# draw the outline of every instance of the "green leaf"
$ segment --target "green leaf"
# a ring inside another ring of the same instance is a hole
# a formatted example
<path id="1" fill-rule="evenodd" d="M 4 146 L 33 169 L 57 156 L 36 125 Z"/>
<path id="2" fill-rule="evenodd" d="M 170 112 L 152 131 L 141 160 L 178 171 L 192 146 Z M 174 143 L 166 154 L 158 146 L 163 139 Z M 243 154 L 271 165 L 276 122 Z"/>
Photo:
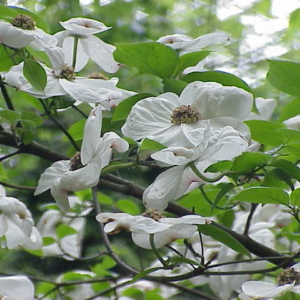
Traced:
<path id="1" fill-rule="evenodd" d="M 134 104 L 135 104 L 142 99 L 144 99 L 153 96 L 152 94 L 146 93 L 140 93 L 142 94 L 137 94 L 128 98 L 124 100 L 115 108 L 112 120 L 112 122 L 120 121 L 121 120 L 125 120 L 128 116 Z"/>
<path id="2" fill-rule="evenodd" d="M 280 135 L 276 134 L 276 130 L 284 127 L 282 126 L 284 125 L 276 123 L 262 120 L 248 120 L 250 121 L 245 121 L 245 122 L 249 127 L 251 131 L 251 138 L 256 141 L 260 143 L 265 145 L 276 146 L 281 145 L 283 141 Z"/>
<path id="3" fill-rule="evenodd" d="M 235 86 L 239 88 L 241 88 L 249 92 L 251 92 L 251 88 L 247 85 L 248 84 L 238 77 L 232 74 L 226 72 L 218 71 L 208 71 L 206 72 L 193 72 L 183 76 L 181 80 L 188 82 L 188 83 L 196 81 L 211 82 L 216 82 L 221 84 L 225 86 Z"/>
<path id="4" fill-rule="evenodd" d="M 289 102 L 282 107 L 280 107 L 280 116 L 279 121 L 281 122 L 288 119 L 300 114 L 300 100 L 299 98 Z"/>
<path id="5" fill-rule="evenodd" d="M 110 269 L 114 267 L 115 265 L 116 267 L 116 263 L 114 259 L 113 259 L 109 256 L 105 256 L 102 260 L 102 262 L 101 263 L 103 268 L 106 269 Z"/>
<path id="6" fill-rule="evenodd" d="M 179 61 L 179 57 L 177 52 L 173 49 L 160 43 L 156 42 L 145 42 L 147 43 L 125 44 L 117 45 L 117 49 L 113 53 L 115 60 L 128 65 L 133 66 L 137 68 L 141 74 L 151 74 L 158 77 L 163 78 L 170 78 L 172 74 L 175 67 Z"/>
<path id="7" fill-rule="evenodd" d="M 19 13 L 11 7 L 6 6 L 4 5 L 0 5 L 0 19 L 7 21 L 7 22 L 11 22 L 15 17 L 19 15 Z"/>
<path id="8" fill-rule="evenodd" d="M 164 88 L 164 92 L 171 92 L 175 93 L 179 96 L 184 88 L 187 86 L 187 83 L 180 80 L 169 78 L 171 79 L 165 79 L 163 80 Z"/>
<path id="9" fill-rule="evenodd" d="M 299 8 L 295 10 L 290 14 L 289 19 L 289 29 L 292 30 L 299 30 L 300 28 L 300 8 Z"/>
<path id="10" fill-rule="evenodd" d="M 139 152 L 141 152 L 147 150 L 159 151 L 165 148 L 167 148 L 166 147 L 158 142 L 152 140 L 147 138 L 145 138 L 141 144 L 139 148 Z"/>
<path id="11" fill-rule="evenodd" d="M 1 161 L 0 164 L 0 180 L 4 180 L 4 181 L 8 180 L 8 177 L 5 169 Z"/>
<path id="12" fill-rule="evenodd" d="M 289 161 L 283 159 L 279 159 L 271 164 L 273 166 L 274 166 L 287 174 L 288 176 L 297 180 L 300 181 L 300 168 L 298 167 L 293 163 Z"/>
<path id="13" fill-rule="evenodd" d="M 287 94 L 300 97 L 300 87 L 299 83 L 300 73 L 300 63 L 290 62 L 291 61 L 273 60 L 269 60 L 269 70 L 267 74 L 267 78 L 270 83 L 277 89 Z"/>
<path id="14" fill-rule="evenodd" d="M 284 172 L 278 169 L 273 169 L 266 174 L 263 180 L 263 181 L 262 185 L 265 186 L 272 187 L 276 187 L 284 189 L 291 188 L 293 184 L 290 177 Z"/>
<path id="15" fill-rule="evenodd" d="M 201 233 L 205 235 L 209 236 L 227 246 L 239 253 L 243 254 L 251 258 L 251 253 L 238 241 L 225 231 L 211 224 L 207 225 L 198 225 L 198 228 Z"/>
<path id="16" fill-rule="evenodd" d="M 254 203 L 268 204 L 270 203 L 277 204 L 288 205 L 289 197 L 287 193 L 283 190 L 279 188 L 271 187 L 250 187 L 252 188 L 245 189 L 241 191 L 230 199 L 231 202 L 236 202 L 238 201 Z"/>
<path id="17" fill-rule="evenodd" d="M 206 173 L 207 172 L 215 173 L 220 172 L 227 170 L 231 170 L 233 162 L 232 161 L 224 160 L 226 161 L 221 161 L 213 164 L 207 168 L 204 172 Z"/>
<path id="18" fill-rule="evenodd" d="M 121 199 L 116 202 L 116 207 L 118 208 L 122 211 L 129 214 L 136 215 L 140 214 L 141 212 L 141 211 L 138 205 L 137 205 L 133 202 L 130 200 L 125 199 Z"/>
<path id="19" fill-rule="evenodd" d="M 21 118 L 24 119 L 30 120 L 31 121 L 35 123 L 35 126 L 39 126 L 39 125 L 43 124 L 44 121 L 42 117 L 36 113 L 32 111 L 23 111 L 21 114 Z"/>
<path id="20" fill-rule="evenodd" d="M 0 72 L 7 71 L 13 66 L 14 66 L 14 64 L 10 57 L 11 51 L 10 49 L 6 47 L 2 44 L 0 44 L 0 62 L 1 60 L 0 68 Z"/>
<path id="21" fill-rule="evenodd" d="M 214 200 L 213 204 L 211 208 L 211 213 L 212 215 L 213 211 L 219 203 L 222 198 L 231 190 L 235 187 L 235 185 L 231 183 L 225 183 L 220 185 L 222 186 L 219 192 Z"/>
<path id="22" fill-rule="evenodd" d="M 78 231 L 74 229 L 74 228 L 64 224 L 59 225 L 56 229 L 56 232 L 59 239 L 62 239 L 63 237 L 75 234 L 79 233 L 78 232 Z"/>
<path id="23" fill-rule="evenodd" d="M 258 153 L 250 152 L 244 152 L 243 154 L 235 158 L 234 162 L 233 163 L 232 170 L 235 171 L 242 172 L 249 171 L 268 162 L 272 157 L 271 155 L 257 152 Z"/>
<path id="24" fill-rule="evenodd" d="M 43 237 L 43 246 L 48 246 L 53 244 L 57 242 L 56 241 L 53 237 L 45 236 L 47 237 Z"/>
<path id="25" fill-rule="evenodd" d="M 23 73 L 25 77 L 34 88 L 38 91 L 44 91 L 45 88 L 47 83 L 47 76 L 45 71 L 43 67 L 37 62 L 33 60 L 25 59 L 24 62 Z"/>
<path id="26" fill-rule="evenodd" d="M 18 121 L 19 119 L 20 121 L 21 116 L 18 112 L 10 110 L 8 110 L 2 109 L 4 110 L 0 110 L 0 117 L 3 118 L 8 121 L 12 124 Z"/>
<path id="27" fill-rule="evenodd" d="M 34 141 L 35 132 L 33 130 L 29 129 L 25 129 L 23 132 L 22 137 L 22 141 L 24 145 L 27 145 Z M 22 124 L 23 126 L 23 121 Z"/>
<path id="28" fill-rule="evenodd" d="M 69 133 L 75 141 L 82 140 L 83 138 L 83 133 L 86 120 L 84 119 L 82 119 L 72 124 L 68 130 Z M 68 139 L 65 135 L 63 138 L 63 141 L 68 141 Z"/>
<path id="29" fill-rule="evenodd" d="M 296 143 L 300 142 L 300 132 L 299 130 L 295 130 L 283 128 L 279 129 L 277 131 L 282 137 L 283 142 L 288 144 L 292 143 Z"/>
<path id="30" fill-rule="evenodd" d="M 177 77 L 179 75 L 188 67 L 194 66 L 196 65 L 205 58 L 212 52 L 210 51 L 199 51 L 195 52 L 189 53 L 183 55 L 179 57 L 179 61 L 175 68 L 173 73 L 173 77 Z"/>
<path id="31" fill-rule="evenodd" d="M 290 196 L 290 201 L 292 205 L 296 207 L 300 207 L 300 188 L 297 189 L 294 190 L 294 192 L 293 190 Z"/>

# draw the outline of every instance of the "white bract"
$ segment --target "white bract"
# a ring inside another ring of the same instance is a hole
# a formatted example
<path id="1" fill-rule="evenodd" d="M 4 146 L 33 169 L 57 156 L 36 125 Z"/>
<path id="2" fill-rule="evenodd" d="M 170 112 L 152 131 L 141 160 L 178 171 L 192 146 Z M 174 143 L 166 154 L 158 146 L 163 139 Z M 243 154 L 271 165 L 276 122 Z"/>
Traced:
<path id="1" fill-rule="evenodd" d="M 234 128 L 247 140 L 250 135 L 248 127 L 242 122 L 249 117 L 252 106 L 253 98 L 251 94 L 242 89 L 236 87 L 222 86 L 221 84 L 212 82 L 194 82 L 187 85 L 179 97 L 173 93 L 165 93 L 157 97 L 151 97 L 140 101 L 134 105 L 122 129 L 123 134 L 135 140 L 140 140 L 144 138 L 148 138 L 154 140 L 167 146 L 184 147 L 192 148 L 197 146 L 202 142 L 204 130 L 210 125 L 211 128 L 222 128 L 225 126 L 230 126 Z"/>
<path id="2" fill-rule="evenodd" d="M 102 138 L 100 138 L 102 123 L 102 111 L 100 105 L 92 110 L 85 124 L 83 140 L 80 154 L 78 153 L 70 160 L 59 161 L 54 163 L 42 174 L 35 192 L 35 196 L 51 188 L 51 193 L 60 207 L 62 209 L 66 211 L 70 209 L 68 200 L 67 191 L 78 191 L 93 187 L 97 185 L 102 168 L 108 165 L 111 158 L 113 149 L 115 149 L 119 152 L 124 152 L 128 150 L 128 143 L 113 132 L 105 133 Z"/>
<path id="3" fill-rule="evenodd" d="M 41 236 L 37 230 L 33 225 L 33 220 L 29 211 L 23 203 L 16 199 L 11 197 L 6 196 L 4 188 L 0 185 L 0 237 L 5 236 L 6 246 L 10 249 L 21 247 L 32 249 L 40 249 L 42 242 Z"/>
<path id="4" fill-rule="evenodd" d="M 300 262 L 291 267 L 286 269 L 279 275 L 278 280 L 278 284 L 270 283 L 269 282 L 251 281 L 246 282 L 242 285 L 242 289 L 243 293 L 238 296 L 243 300 L 249 300 L 268 299 L 280 296 L 284 294 L 289 291 L 300 295 Z"/>
<path id="5" fill-rule="evenodd" d="M 204 181 L 195 174 L 189 165 L 192 161 L 200 173 L 203 173 L 206 168 L 219 160 L 231 159 L 240 154 L 245 150 L 248 144 L 246 140 L 235 130 L 230 125 L 223 128 L 215 130 L 205 129 L 209 133 L 208 137 L 204 134 L 203 142 L 196 148 L 192 149 L 188 149 L 181 147 L 170 147 L 162 150 L 151 155 L 153 159 L 166 166 L 176 165 L 160 174 L 150 186 L 145 191 L 143 195 L 143 202 L 146 207 L 155 209 L 162 211 L 168 206 L 168 202 L 176 199 L 196 188 Z M 205 177 L 216 177 L 218 174 L 205 173 Z"/>
<path id="6" fill-rule="evenodd" d="M 214 44 L 227 41 L 229 40 L 229 37 L 226 33 L 219 32 L 212 33 L 206 34 L 195 39 L 192 39 L 191 37 L 181 34 L 176 34 L 160 37 L 157 41 L 179 51 L 181 55 L 192 52 L 200 51 L 202 49 Z"/>
<path id="7" fill-rule="evenodd" d="M 18 275 L 14 276 L 0 277 L 0 299 L 7 300 L 33 300 L 34 298 L 34 286 L 32 282 L 25 276 L 21 275 Z"/>
<path id="8" fill-rule="evenodd" d="M 287 127 L 286 128 L 295 130 L 299 130 L 300 128 L 300 115 L 297 115 L 284 121 L 283 120 L 283 124 Z"/>
<path id="9" fill-rule="evenodd" d="M 42 51 L 44 45 L 56 45 L 57 41 L 56 38 L 46 33 L 41 29 L 35 27 L 34 21 L 28 16 L 24 15 L 18 15 L 12 22 L 12 24 L 3 20 L 0 20 L 0 42 L 10 47 L 15 48 L 20 48 L 25 47 L 29 45 L 37 50 Z"/>
<path id="10" fill-rule="evenodd" d="M 45 212 L 42 216 L 37 225 L 37 227 L 42 237 L 49 237 L 55 240 L 54 242 L 49 245 L 42 247 L 43 255 L 46 256 L 61 256 L 67 260 L 73 260 L 80 257 L 81 253 L 82 245 L 82 241 L 84 236 L 84 232 L 86 221 L 87 220 L 83 217 L 88 214 L 92 209 L 90 206 L 81 213 L 77 214 L 70 212 L 64 215 L 58 210 L 50 209 Z M 73 234 L 65 236 L 60 239 L 57 235 L 57 227 L 60 225 L 66 225 L 76 230 Z M 81 204 L 77 197 L 69 197 L 70 206 L 73 208 L 77 205 Z M 84 204 L 88 204 L 86 201 Z"/>
<path id="11" fill-rule="evenodd" d="M 180 218 L 157 218 L 157 221 L 149 217 L 139 216 L 133 216 L 126 213 L 99 213 L 96 218 L 100 223 L 106 223 L 104 229 L 106 233 L 114 234 L 124 230 L 131 232 L 134 243 L 143 248 L 151 249 L 150 240 L 150 235 L 154 233 L 154 243 L 156 248 L 160 248 L 166 244 L 179 239 L 186 239 L 193 235 L 197 230 L 197 225 L 209 224 L 211 221 L 200 216 L 196 215 L 187 215 Z M 156 217 L 156 211 L 152 210 L 152 214 Z"/>
<path id="12" fill-rule="evenodd" d="M 114 59 L 112 54 L 116 48 L 113 46 L 104 42 L 100 39 L 94 36 L 94 34 L 106 31 L 112 27 L 107 27 L 102 23 L 95 20 L 83 18 L 71 18 L 70 20 L 59 23 L 67 30 L 59 32 L 54 35 L 58 40 L 58 45 L 62 47 L 67 58 L 67 64 L 72 65 L 74 53 L 73 54 L 75 37 L 78 41 L 76 59 L 75 71 L 79 71 L 87 64 L 89 57 L 100 67 L 106 72 L 113 73 L 119 69 L 119 64 Z"/>
<path id="13" fill-rule="evenodd" d="M 38 91 L 28 82 L 23 73 L 23 68 L 24 64 L 23 62 L 18 65 L 12 67 L 5 75 L 5 81 L 7 84 L 38 98 L 46 98 L 63 95 L 68 95 L 77 101 L 91 103 L 99 103 L 108 109 L 110 108 L 109 104 L 110 100 L 115 99 L 124 98 L 120 90 L 116 88 L 114 82 L 98 79 L 89 81 L 89 79 L 83 78 L 75 78 L 74 71 L 72 68 L 65 64 L 65 58 L 61 48 L 54 46 L 47 46 L 45 50 L 50 59 L 53 68 L 51 69 L 43 64 L 40 64 L 45 70 L 47 77 L 47 84 L 44 91 Z"/>
<path id="14" fill-rule="evenodd" d="M 255 105 L 258 113 L 255 113 L 251 112 L 248 118 L 248 120 L 270 120 L 272 115 L 274 111 L 277 106 L 277 101 L 274 99 L 268 99 L 260 98 L 260 97 L 255 99 Z"/>

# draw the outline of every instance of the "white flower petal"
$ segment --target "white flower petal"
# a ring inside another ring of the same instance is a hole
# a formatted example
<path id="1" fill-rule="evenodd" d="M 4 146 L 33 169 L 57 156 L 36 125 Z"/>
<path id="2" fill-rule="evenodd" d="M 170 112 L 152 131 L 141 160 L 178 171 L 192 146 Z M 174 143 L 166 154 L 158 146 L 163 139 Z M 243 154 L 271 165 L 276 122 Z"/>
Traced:
<path id="1" fill-rule="evenodd" d="M 185 215 L 185 216 L 178 218 L 161 218 L 159 221 L 159 222 L 171 224 L 188 224 L 201 225 L 208 224 L 210 221 L 198 215 Z"/>
<path id="2" fill-rule="evenodd" d="M 272 283 L 255 281 L 247 281 L 249 282 L 245 282 L 242 286 L 242 291 L 247 295 L 252 297 L 263 298 L 269 298 L 276 297 L 282 295 L 293 288 L 294 284 L 287 284 L 280 286 L 277 285 Z"/>
<path id="3" fill-rule="evenodd" d="M 168 206 L 168 202 L 177 199 L 178 189 L 182 180 L 183 173 L 186 166 L 176 166 L 160 174 L 155 180 L 145 191 L 143 195 L 143 202 L 146 207 L 156 209 L 162 211 Z"/>
<path id="4" fill-rule="evenodd" d="M 42 193 L 51 188 L 53 184 L 53 181 L 61 178 L 65 173 L 69 171 L 70 167 L 69 163 L 70 163 L 69 159 L 64 161 L 59 161 L 54 163 L 48 168 L 45 171 L 41 176 L 39 180 L 38 185 L 35 191 L 34 195 L 37 195 Z"/>
<path id="5" fill-rule="evenodd" d="M 89 116 L 85 123 L 83 140 L 81 148 L 81 160 L 83 165 L 85 165 L 91 160 L 95 153 L 100 141 L 101 130 L 102 126 L 102 110 L 100 106 L 98 106 L 91 111 Z"/>
<path id="6" fill-rule="evenodd" d="M 21 275 L 16 275 L 18 276 L 14 276 L 0 277 L 0 294 L 10 300 L 33 300 L 34 298 L 34 286 L 32 282 L 25 276 Z"/>
<path id="7" fill-rule="evenodd" d="M 67 21 L 61 22 L 60 23 L 62 27 L 63 27 L 71 33 L 69 34 L 80 35 L 89 35 L 94 34 L 105 31 L 111 28 L 106 26 L 102 23 L 98 21 L 92 19 L 84 18 L 72 18 Z"/>
<path id="8" fill-rule="evenodd" d="M 171 115 L 174 109 L 180 105 L 177 95 L 170 93 L 166 93 L 156 98 L 152 97 L 140 101 L 134 105 L 124 125 L 121 130 L 124 136 L 130 137 L 136 140 L 147 138 L 152 139 L 157 141 L 163 139 L 162 137 L 157 137 L 161 134 L 163 136 L 165 131 L 174 126 L 171 122 Z M 181 126 L 176 126 L 177 128 Z"/>
<path id="9" fill-rule="evenodd" d="M 208 119 L 218 117 L 232 117 L 242 121 L 247 119 L 251 111 L 253 100 L 253 96 L 244 90 L 233 86 L 222 86 L 221 84 L 213 82 L 192 82 L 183 90 L 180 96 L 180 100 L 182 104 L 190 104 L 196 107 L 200 113 L 201 119 Z M 191 98 L 194 101 L 191 103 Z"/>
<path id="10" fill-rule="evenodd" d="M 49 58 L 51 62 L 52 67 L 55 73 L 55 75 L 60 75 L 60 71 L 64 65 L 64 53 L 62 48 L 54 46 L 47 46 L 46 48 L 45 46 L 45 51 Z"/>
<path id="11" fill-rule="evenodd" d="M 70 206 L 69 204 L 67 191 L 62 189 L 60 185 L 60 180 L 58 179 L 52 182 L 51 190 L 51 194 L 53 198 L 54 198 L 61 210 L 65 212 L 70 210 Z"/>
<path id="12" fill-rule="evenodd" d="M 188 238 L 194 234 L 197 230 L 197 227 L 193 225 L 176 225 L 171 228 L 161 232 L 155 234 L 154 237 L 154 243 L 157 249 L 163 246 L 168 243 L 169 243 L 178 239 L 184 239 Z M 134 242 L 134 243 L 143 248 L 150 249 L 151 249 L 150 242 L 150 235 L 143 233 L 137 233 L 133 232 L 132 234 L 132 238 Z"/>
<path id="13" fill-rule="evenodd" d="M 86 38 L 85 38 L 80 41 L 83 48 L 87 55 L 101 68 L 105 71 L 109 73 L 113 73 L 117 72 L 119 68 L 119 64 L 115 61 L 112 53 L 115 51 L 116 47 L 106 43 L 94 36 L 90 36 Z"/>
<path id="14" fill-rule="evenodd" d="M 255 104 L 259 114 L 254 113 L 250 113 L 249 120 L 269 120 L 271 117 L 277 105 L 277 101 L 274 99 L 268 99 L 260 98 L 256 98 L 255 100 Z"/>
<path id="15" fill-rule="evenodd" d="M 93 90 L 85 86 L 76 80 L 72 81 L 72 82 L 65 79 L 59 79 L 59 81 L 64 90 L 75 100 L 78 101 L 92 103 L 99 103 L 105 106 L 106 104 L 107 108 L 109 108 L 108 104 L 104 103 L 109 101 L 109 95 L 111 92 L 110 90 L 104 89 Z"/>

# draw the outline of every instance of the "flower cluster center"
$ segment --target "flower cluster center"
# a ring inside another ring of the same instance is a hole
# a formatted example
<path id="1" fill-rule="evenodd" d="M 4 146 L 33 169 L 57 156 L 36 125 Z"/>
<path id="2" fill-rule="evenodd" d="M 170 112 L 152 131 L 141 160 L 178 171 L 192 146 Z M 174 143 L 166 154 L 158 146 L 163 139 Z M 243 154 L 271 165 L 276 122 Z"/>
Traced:
<path id="1" fill-rule="evenodd" d="M 200 114 L 196 107 L 189 105 L 183 105 L 178 107 L 172 112 L 171 117 L 171 122 L 175 124 L 190 123 L 194 123 L 200 120 Z"/>
<path id="2" fill-rule="evenodd" d="M 74 68 L 71 67 L 65 64 L 62 68 L 61 71 L 60 76 L 58 77 L 63 78 L 69 80 L 69 81 L 74 79 Z"/>
<path id="3" fill-rule="evenodd" d="M 77 152 L 70 160 L 70 171 L 74 171 L 84 167 L 84 166 L 81 161 L 81 159 L 80 152 Z"/>
<path id="4" fill-rule="evenodd" d="M 156 209 L 155 209 L 149 208 L 151 209 L 147 209 L 143 214 L 144 217 L 147 217 L 152 219 L 156 221 L 157 221 L 163 217 L 165 217 Z"/>
<path id="5" fill-rule="evenodd" d="M 296 284 L 299 284 L 300 282 L 300 273 L 296 271 L 292 268 L 288 268 L 284 270 L 277 278 L 278 285 L 281 285 L 290 284 L 294 282 L 296 282 Z"/>
<path id="6" fill-rule="evenodd" d="M 35 28 L 35 24 L 32 18 L 28 16 L 24 15 L 19 15 L 12 21 L 12 25 L 19 28 L 29 30 L 34 30 Z"/>

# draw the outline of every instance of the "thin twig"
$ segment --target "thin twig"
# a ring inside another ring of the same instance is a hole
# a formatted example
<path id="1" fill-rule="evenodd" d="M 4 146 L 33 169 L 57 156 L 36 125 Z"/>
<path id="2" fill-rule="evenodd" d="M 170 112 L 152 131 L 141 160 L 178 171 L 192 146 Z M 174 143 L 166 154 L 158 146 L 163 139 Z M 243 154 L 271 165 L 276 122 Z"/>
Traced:
<path id="1" fill-rule="evenodd" d="M 250 228 L 251 222 L 255 211 L 258 205 L 257 203 L 252 203 L 251 205 L 251 209 L 249 214 L 247 220 L 244 231 L 243 235 L 248 235 Z"/>
<path id="2" fill-rule="evenodd" d="M 8 93 L 4 82 L 0 74 L 0 88 L 4 99 L 7 107 L 9 110 L 13 110 L 14 111 L 15 109 L 11 100 Z"/>
<path id="3" fill-rule="evenodd" d="M 15 185 L 11 184 L 1 181 L 0 180 L 0 184 L 9 188 L 21 190 L 35 190 L 36 188 L 37 187 L 25 186 Z"/>

